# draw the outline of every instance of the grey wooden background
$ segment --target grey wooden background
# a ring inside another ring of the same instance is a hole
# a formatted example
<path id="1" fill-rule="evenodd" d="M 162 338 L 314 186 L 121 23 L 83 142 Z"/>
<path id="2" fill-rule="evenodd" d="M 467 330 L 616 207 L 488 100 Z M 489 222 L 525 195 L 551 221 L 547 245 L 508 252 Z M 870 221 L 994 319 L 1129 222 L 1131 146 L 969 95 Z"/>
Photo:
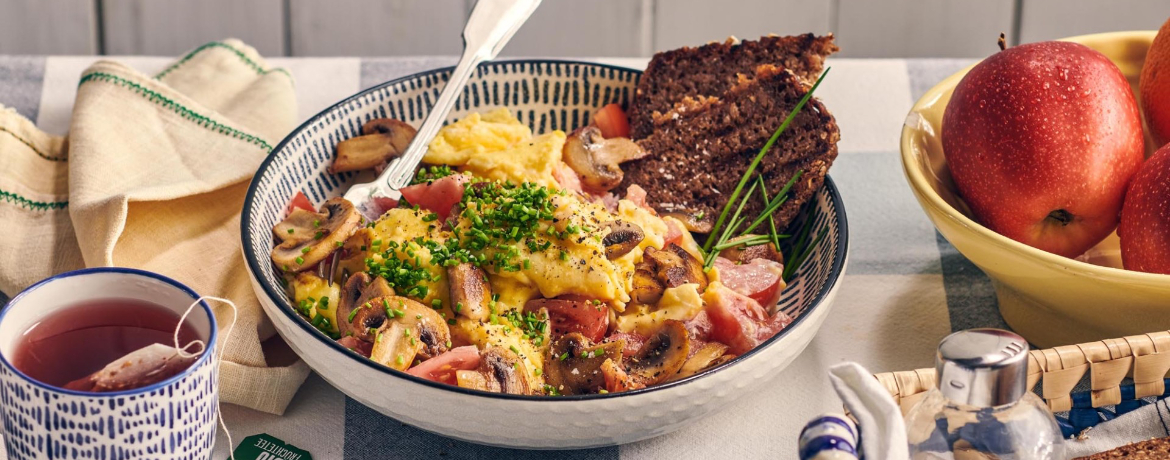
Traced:
<path id="1" fill-rule="evenodd" d="M 1007 32 L 1013 44 L 1109 30 L 1156 29 L 1170 16 L 1170 0 L 544 0 L 541 8 L 510 43 L 505 54 L 516 56 L 650 56 L 655 51 L 722 39 L 730 35 L 751 39 L 764 34 L 835 33 L 846 57 L 980 57 L 995 51 L 998 32 Z M 241 38 L 268 56 L 358 56 L 451 55 L 459 52 L 461 26 L 475 0 L 0 0 L 0 54 L 41 54 L 176 55 L 208 41 L 230 37 Z"/>

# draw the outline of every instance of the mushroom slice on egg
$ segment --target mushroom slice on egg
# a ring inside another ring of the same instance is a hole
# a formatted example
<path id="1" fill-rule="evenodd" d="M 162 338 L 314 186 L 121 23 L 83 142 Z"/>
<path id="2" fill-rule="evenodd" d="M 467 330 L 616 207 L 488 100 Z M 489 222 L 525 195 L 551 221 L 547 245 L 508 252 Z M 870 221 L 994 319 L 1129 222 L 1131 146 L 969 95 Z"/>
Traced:
<path id="1" fill-rule="evenodd" d="M 582 334 L 574 332 L 558 337 L 547 350 L 543 372 L 546 382 L 563 395 L 595 393 L 606 387 L 605 376 L 602 371 L 602 366 L 608 359 L 620 364 L 622 357 L 622 349 L 626 346 L 623 340 L 594 344 Z"/>
<path id="2" fill-rule="evenodd" d="M 635 266 L 635 271 L 633 277 L 632 284 L 631 297 L 638 303 L 650 305 L 656 304 L 661 298 L 665 289 L 664 283 L 657 278 L 657 270 L 653 262 L 649 261 L 643 261 Z"/>
<path id="3" fill-rule="evenodd" d="M 642 229 L 638 225 L 620 220 L 605 223 L 602 228 L 608 228 L 609 232 L 603 237 L 602 242 L 605 248 L 605 254 L 606 258 L 612 260 L 620 257 L 635 249 L 645 236 Z"/>
<path id="4" fill-rule="evenodd" d="M 631 140 L 626 138 L 617 138 L 605 139 L 597 127 L 587 126 L 574 131 L 567 137 L 563 150 L 563 160 L 579 177 L 583 185 L 591 190 L 608 191 L 620 184 L 624 176 L 619 163 L 645 157 L 648 153 Z"/>
<path id="5" fill-rule="evenodd" d="M 651 386 L 663 382 L 677 374 L 683 367 L 688 359 L 691 345 L 688 332 L 682 322 L 675 320 L 667 320 L 659 331 L 649 338 L 637 354 L 630 358 L 625 370 L 631 380 L 642 386 Z"/>
<path id="6" fill-rule="evenodd" d="M 740 263 L 748 263 L 755 259 L 766 259 L 783 264 L 784 260 L 780 251 L 771 243 L 763 244 L 745 247 L 741 246 L 732 246 L 721 251 L 719 255 L 733 262 Z M 753 237 L 757 235 L 745 235 L 731 240 L 727 243 L 733 243 L 737 240 L 739 240 Z"/>
<path id="7" fill-rule="evenodd" d="M 711 367 L 717 363 L 722 363 L 721 359 L 730 347 L 717 342 L 708 342 L 701 348 L 688 358 L 678 372 L 672 376 L 665 380 L 668 382 L 678 380 L 691 376 Z"/>
<path id="8" fill-rule="evenodd" d="M 337 154 L 330 168 L 330 173 L 336 173 L 381 167 L 390 159 L 402 153 L 409 145 L 417 133 L 414 127 L 399 120 L 380 118 L 365 123 L 362 128 L 362 136 L 351 138 L 336 144 Z"/>
<path id="9" fill-rule="evenodd" d="M 484 270 L 470 263 L 461 263 L 447 268 L 450 296 L 450 303 L 457 314 L 479 321 L 486 321 L 489 317 L 489 308 L 488 304 L 492 295 L 491 287 L 487 280 L 487 276 Z"/>
<path id="10" fill-rule="evenodd" d="M 385 296 L 374 298 L 355 307 L 357 311 L 354 315 L 353 327 L 355 337 L 375 343 L 371 352 L 371 359 L 393 368 L 403 370 L 409 367 L 416 357 L 422 360 L 428 359 L 447 351 L 451 337 L 448 325 L 438 312 L 411 299 L 398 296 Z"/>
<path id="11" fill-rule="evenodd" d="M 479 367 L 474 370 L 461 370 L 456 372 L 456 378 L 458 386 L 478 390 L 511 394 L 530 394 L 530 387 L 527 378 L 527 373 L 523 360 L 517 355 L 509 350 L 497 347 L 492 347 L 481 352 Z"/>
<path id="12" fill-rule="evenodd" d="M 337 313 L 339 334 L 343 337 L 354 334 L 356 328 L 350 320 L 358 318 L 355 309 L 365 304 L 371 299 L 378 297 L 393 296 L 395 292 L 385 279 L 381 277 L 372 278 L 366 272 L 359 272 L 350 276 L 342 288 Z"/>
<path id="13" fill-rule="evenodd" d="M 280 244 L 273 248 L 271 255 L 273 262 L 281 269 L 287 271 L 302 271 L 316 266 L 346 241 L 358 226 L 362 216 L 347 199 L 336 197 L 323 203 L 319 214 L 297 208 L 283 221 L 277 224 L 273 229 L 275 237 L 281 240 Z"/>
<path id="14" fill-rule="evenodd" d="M 684 284 L 693 283 L 699 284 L 699 292 L 705 291 L 708 281 L 701 262 L 687 251 L 676 244 L 670 243 L 664 249 L 659 250 L 649 246 L 644 254 L 644 260 L 652 263 L 658 279 L 664 283 L 666 287 L 677 287 Z"/>
<path id="15" fill-rule="evenodd" d="M 704 214 L 703 218 L 699 218 L 697 214 L 689 212 L 671 212 L 663 214 L 663 217 L 671 217 L 680 221 L 683 225 L 685 229 L 691 232 L 701 233 L 705 234 L 710 232 L 714 226 L 710 216 Z"/>

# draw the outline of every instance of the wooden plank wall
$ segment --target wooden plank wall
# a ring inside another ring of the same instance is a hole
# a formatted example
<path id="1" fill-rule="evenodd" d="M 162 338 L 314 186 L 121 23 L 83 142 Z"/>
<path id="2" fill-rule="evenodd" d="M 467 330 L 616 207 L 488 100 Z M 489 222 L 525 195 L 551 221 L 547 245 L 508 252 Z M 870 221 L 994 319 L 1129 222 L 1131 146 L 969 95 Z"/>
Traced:
<path id="1" fill-rule="evenodd" d="M 1156 29 L 1170 14 L 1169 0 L 548 0 L 543 5 L 504 52 L 510 56 L 648 56 L 655 51 L 723 39 L 731 35 L 747 39 L 768 33 L 834 32 L 847 57 L 980 57 L 994 51 L 997 33 L 1007 31 L 1013 44 L 1109 30 Z M 235 37 L 250 43 L 266 55 L 341 56 L 452 55 L 460 50 L 460 30 L 475 0 L 0 0 L 0 54 L 121 54 L 176 55 L 210 40 Z"/>

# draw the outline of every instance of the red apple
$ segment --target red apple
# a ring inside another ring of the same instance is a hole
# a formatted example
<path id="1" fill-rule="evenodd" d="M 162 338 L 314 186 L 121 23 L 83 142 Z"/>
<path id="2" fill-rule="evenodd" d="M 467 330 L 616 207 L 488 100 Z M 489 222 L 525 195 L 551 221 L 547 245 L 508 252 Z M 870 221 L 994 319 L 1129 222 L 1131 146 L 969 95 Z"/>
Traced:
<path id="1" fill-rule="evenodd" d="M 1144 146 L 1139 110 L 1126 78 L 1107 57 L 1085 46 L 1067 42 L 1041 42 L 1012 47 L 989 57 L 972 69 L 957 85 L 943 116 L 942 143 L 950 172 L 960 193 L 978 222 L 1009 238 L 1046 251 L 1068 257 L 1077 257 L 1107 236 L 1116 228 L 1127 184 L 1143 162 Z"/>
<path id="2" fill-rule="evenodd" d="M 1134 177 L 1124 201 L 1118 231 L 1124 269 L 1155 273 L 1170 274 L 1170 143 L 1159 149 L 1140 169 Z"/>

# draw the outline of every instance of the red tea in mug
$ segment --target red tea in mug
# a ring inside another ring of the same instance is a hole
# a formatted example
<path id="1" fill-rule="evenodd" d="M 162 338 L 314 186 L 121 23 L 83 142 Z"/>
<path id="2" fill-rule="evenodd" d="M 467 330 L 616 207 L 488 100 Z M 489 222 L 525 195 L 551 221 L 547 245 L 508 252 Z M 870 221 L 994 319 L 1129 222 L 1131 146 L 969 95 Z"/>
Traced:
<path id="1" fill-rule="evenodd" d="M 58 387 L 64 387 L 71 382 L 84 378 L 104 368 L 108 364 L 132 352 L 153 344 L 173 345 L 173 334 L 181 316 L 168 308 L 146 301 L 134 299 L 102 299 L 82 302 L 60 310 L 40 320 L 23 333 L 15 348 L 12 364 L 19 370 L 35 380 Z M 200 337 L 189 324 L 184 323 L 179 332 L 179 344 L 186 344 Z"/>

